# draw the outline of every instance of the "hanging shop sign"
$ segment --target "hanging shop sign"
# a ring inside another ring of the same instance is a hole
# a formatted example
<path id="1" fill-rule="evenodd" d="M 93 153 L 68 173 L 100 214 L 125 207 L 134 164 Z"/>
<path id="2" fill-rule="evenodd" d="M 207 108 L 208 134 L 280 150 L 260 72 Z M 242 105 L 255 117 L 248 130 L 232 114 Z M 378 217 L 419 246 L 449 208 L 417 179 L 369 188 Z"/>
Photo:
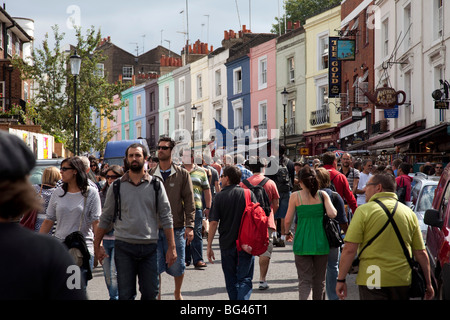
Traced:
<path id="1" fill-rule="evenodd" d="M 329 82 L 329 87 L 328 98 L 338 98 L 341 91 L 341 63 L 338 56 L 338 45 L 339 37 L 329 37 L 329 78 L 328 76 Z"/>
<path id="2" fill-rule="evenodd" d="M 434 108 L 438 110 L 444 110 L 449 109 L 449 101 L 440 100 L 436 100 L 435 102 L 435 106 Z"/>
<path id="3" fill-rule="evenodd" d="M 339 39 L 337 43 L 338 57 L 339 60 L 344 61 L 353 61 L 355 60 L 356 44 L 356 40 L 352 39 Z"/>
<path id="4" fill-rule="evenodd" d="M 403 91 L 397 91 L 393 88 L 391 88 L 386 85 L 385 86 L 377 89 L 374 95 L 368 92 L 364 92 L 364 95 L 368 97 L 368 98 L 377 108 L 382 109 L 386 109 L 393 108 L 396 106 L 403 105 L 406 100 L 406 93 Z"/>

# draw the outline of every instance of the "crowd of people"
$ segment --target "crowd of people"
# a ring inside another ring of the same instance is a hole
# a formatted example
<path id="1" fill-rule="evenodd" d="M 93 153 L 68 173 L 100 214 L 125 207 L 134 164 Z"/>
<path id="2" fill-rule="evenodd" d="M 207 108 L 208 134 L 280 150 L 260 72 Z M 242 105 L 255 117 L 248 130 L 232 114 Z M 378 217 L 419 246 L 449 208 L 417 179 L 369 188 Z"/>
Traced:
<path id="1" fill-rule="evenodd" d="M 259 290 L 268 290 L 270 286 L 269 267 L 274 248 L 292 241 L 293 259 L 297 270 L 299 299 L 330 300 L 345 299 L 347 293 L 345 280 L 356 254 L 360 261 L 357 282 L 361 299 L 407 299 L 411 276 L 408 262 L 400 245 L 395 245 L 396 235 L 390 227 L 377 234 L 380 228 L 389 220 L 379 202 L 395 213 L 394 218 L 410 251 L 423 270 L 427 286 L 426 299 L 433 299 L 429 262 L 416 215 L 408 206 L 411 192 L 410 164 L 396 160 L 389 167 L 367 158 L 359 162 L 346 152 L 339 158 L 331 151 L 310 163 L 294 162 L 285 155 L 285 148 L 282 144 L 276 154 L 267 159 L 252 157 L 246 160 L 242 155 L 213 158 L 208 155 L 196 155 L 190 148 L 180 151 L 181 164 L 173 161 L 175 142 L 170 138 L 164 137 L 159 140 L 157 156 L 149 156 L 145 147 L 134 143 L 126 149 L 124 166 L 102 164 L 94 158 L 73 156 L 63 160 L 59 169 L 50 168 L 44 172 L 41 185 L 27 186 L 26 176 L 35 164 L 31 159 L 28 163 L 15 162 L 15 167 L 0 166 L 0 189 L 5 190 L 14 184 L 32 190 L 35 197 L 24 198 L 26 205 L 19 206 L 0 192 L 0 227 L 14 234 L 8 239 L 39 237 L 36 246 L 47 245 L 55 250 L 47 255 L 61 254 L 59 264 L 50 268 L 68 268 L 70 256 L 62 245 L 67 236 L 77 231 L 83 235 L 89 255 L 89 263 L 80 265 L 82 284 L 78 291 L 60 289 L 62 297 L 84 299 L 93 267 L 100 263 L 103 267 L 106 286 L 111 300 L 135 298 L 137 278 L 142 299 L 159 299 L 161 290 L 161 273 L 165 272 L 174 278 L 174 298 L 183 300 L 182 287 L 186 267 L 192 264 L 197 269 L 203 269 L 216 260 L 212 245 L 217 231 L 225 284 L 230 300 L 250 300 L 256 257 L 235 247 L 241 221 L 246 205 L 244 189 L 261 184 L 269 199 L 270 211 L 268 222 L 269 245 L 266 252 L 258 256 L 260 269 Z M 337 221 L 345 243 L 343 247 L 330 247 L 322 223 L 324 214 Z M 14 159 L 32 157 L 25 149 L 11 150 L 15 137 L 1 135 L 0 150 L 12 153 Z M 33 234 L 19 232 L 15 225 L 32 211 L 38 212 Z M 442 174 L 442 164 L 426 165 L 421 169 L 428 174 Z M 371 274 L 368 270 L 375 265 L 379 267 L 378 283 L 369 283 Z M 362 255 L 357 254 L 376 233 L 377 237 Z M 272 161 L 277 164 L 278 171 L 265 174 Z M 203 237 L 207 242 L 205 260 L 203 256 Z M 61 283 L 61 269 L 53 277 Z M 0 240 L 0 254 L 4 252 L 5 242 Z M 251 193 L 251 202 L 260 202 L 255 195 Z M 400 200 L 399 189 L 404 193 Z M 1 231 L 0 238 L 7 234 Z M 20 175 L 10 177 L 13 172 Z"/>

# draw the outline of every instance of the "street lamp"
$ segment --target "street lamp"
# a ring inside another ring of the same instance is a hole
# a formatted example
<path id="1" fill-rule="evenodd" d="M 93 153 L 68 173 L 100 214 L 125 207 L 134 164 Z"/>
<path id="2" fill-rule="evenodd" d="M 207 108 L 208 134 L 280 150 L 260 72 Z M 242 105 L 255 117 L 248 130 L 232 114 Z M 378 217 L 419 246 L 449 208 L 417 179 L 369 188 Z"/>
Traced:
<path id="1" fill-rule="evenodd" d="M 195 137 L 195 121 L 197 110 L 197 108 L 194 104 L 191 109 L 192 113 L 193 122 L 192 129 L 192 149 L 194 149 Z"/>
<path id="2" fill-rule="evenodd" d="M 286 106 L 288 102 L 288 98 L 289 92 L 288 93 L 285 87 L 284 89 L 281 93 L 282 97 L 282 102 L 284 109 L 284 122 L 283 131 L 284 129 L 283 137 L 284 141 L 283 143 L 286 147 L 286 127 L 287 123 L 286 112 Z"/>
<path id="3" fill-rule="evenodd" d="M 74 77 L 74 108 L 73 112 L 74 120 L 74 128 L 73 149 L 74 155 L 79 155 L 80 149 L 80 139 L 79 135 L 80 131 L 80 111 L 77 107 L 77 77 L 80 73 L 81 61 L 81 57 L 77 53 L 75 49 L 74 55 L 70 56 L 71 72 Z"/>

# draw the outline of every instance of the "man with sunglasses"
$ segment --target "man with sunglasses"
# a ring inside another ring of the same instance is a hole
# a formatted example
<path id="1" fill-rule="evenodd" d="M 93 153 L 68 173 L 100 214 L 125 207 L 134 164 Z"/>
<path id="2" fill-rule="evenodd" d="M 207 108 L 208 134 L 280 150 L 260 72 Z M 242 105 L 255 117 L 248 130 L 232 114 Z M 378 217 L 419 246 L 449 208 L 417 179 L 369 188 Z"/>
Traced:
<path id="1" fill-rule="evenodd" d="M 437 176 L 441 176 L 443 172 L 443 164 L 441 163 L 437 163 L 435 166 L 435 174 L 433 175 Z"/>
<path id="2" fill-rule="evenodd" d="M 167 250 L 167 242 L 164 233 L 159 232 L 158 249 L 158 255 L 159 273 L 165 272 L 174 277 L 175 285 L 174 295 L 176 300 L 182 300 L 181 287 L 183 282 L 185 269 L 185 250 L 186 244 L 190 244 L 194 237 L 194 224 L 195 212 L 193 188 L 189 173 L 183 168 L 174 164 L 172 160 L 172 151 L 175 146 L 175 142 L 169 137 L 162 137 L 158 143 L 158 158 L 159 162 L 156 167 L 152 168 L 149 173 L 161 179 L 167 192 L 173 218 L 174 226 L 175 243 L 177 252 L 177 261 L 169 268 L 165 262 L 165 253 Z"/>

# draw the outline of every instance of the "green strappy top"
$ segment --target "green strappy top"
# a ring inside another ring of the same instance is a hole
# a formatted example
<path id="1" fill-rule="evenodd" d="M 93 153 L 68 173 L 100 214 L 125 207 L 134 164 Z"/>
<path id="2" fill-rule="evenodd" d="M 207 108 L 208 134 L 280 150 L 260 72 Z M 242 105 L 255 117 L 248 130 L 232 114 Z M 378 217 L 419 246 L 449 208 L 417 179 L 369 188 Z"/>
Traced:
<path id="1" fill-rule="evenodd" d="M 301 205 L 296 207 L 296 211 L 298 219 L 297 222 L 297 227 L 294 239 L 293 248 L 294 254 L 299 255 L 327 255 L 329 252 L 329 245 L 323 227 L 323 220 L 324 212 L 323 203 L 308 205 L 303 205 L 300 194 L 300 192 L 297 192 Z"/>

